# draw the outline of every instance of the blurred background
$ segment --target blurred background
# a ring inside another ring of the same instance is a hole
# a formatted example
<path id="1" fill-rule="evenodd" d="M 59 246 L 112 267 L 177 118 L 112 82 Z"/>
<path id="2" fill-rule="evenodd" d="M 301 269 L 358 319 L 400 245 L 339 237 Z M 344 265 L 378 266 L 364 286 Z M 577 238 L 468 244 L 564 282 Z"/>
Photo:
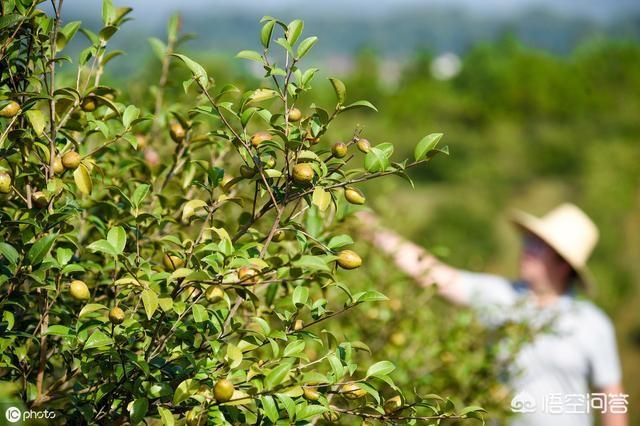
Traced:
<path id="1" fill-rule="evenodd" d="M 346 81 L 348 100 L 368 99 L 379 108 L 380 113 L 352 115 L 341 120 L 323 143 L 349 139 L 357 122 L 372 143 L 393 142 L 399 159 L 410 154 L 418 140 L 427 133 L 443 132 L 452 155 L 438 157 L 427 167 L 412 172 L 415 188 L 402 179 L 389 179 L 364 186 L 372 208 L 382 216 L 386 224 L 429 249 L 454 266 L 515 277 L 519 240 L 505 218 L 509 208 L 518 207 L 540 215 L 561 202 L 572 201 L 584 209 L 600 227 L 602 237 L 590 263 L 599 284 L 595 302 L 614 319 L 623 365 L 625 386 L 630 395 L 631 424 L 640 424 L 637 407 L 640 396 L 640 130 L 640 2 L 633 0 L 428 0 L 327 0 L 320 2 L 277 0 L 205 0 L 173 1 L 139 0 L 115 3 L 134 7 L 133 20 L 114 38 L 112 47 L 125 49 L 129 54 L 113 59 L 108 78 L 141 105 L 152 106 L 147 87 L 158 81 L 159 63 L 148 43 L 149 36 L 164 39 L 167 18 L 178 10 L 183 16 L 183 31 L 195 35 L 181 50 L 203 63 L 220 86 L 236 80 L 249 87 L 260 85 L 261 70 L 233 57 L 241 49 L 258 49 L 259 19 L 264 15 L 305 20 L 305 34 L 320 37 L 306 64 L 320 68 L 313 93 L 305 102 L 332 106 L 335 101 L 326 76 L 336 76 Z M 390 268 L 384 258 L 362 245 L 368 264 L 353 285 L 376 288 L 388 294 L 392 301 L 361 310 L 336 326 L 368 343 L 376 356 L 386 357 L 400 366 L 395 376 L 401 385 L 446 395 L 467 404 L 477 403 L 488 408 L 495 418 L 508 415 L 510 396 L 500 383 L 493 342 L 500 336 L 477 325 L 470 313 L 446 306 Z M 100 1 L 64 0 L 65 16 L 99 30 Z M 170 96 L 185 97 L 180 84 L 187 76 L 185 69 L 176 66 Z"/>

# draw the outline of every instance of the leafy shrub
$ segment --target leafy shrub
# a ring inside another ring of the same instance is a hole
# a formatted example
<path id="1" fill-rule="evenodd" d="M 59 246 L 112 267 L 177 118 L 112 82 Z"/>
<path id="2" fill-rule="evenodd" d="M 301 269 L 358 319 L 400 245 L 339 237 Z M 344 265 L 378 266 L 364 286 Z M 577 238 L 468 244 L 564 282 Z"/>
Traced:
<path id="1" fill-rule="evenodd" d="M 321 327 L 323 322 L 360 305 L 387 299 L 377 291 L 352 292 L 342 271 L 359 267 L 362 259 L 349 248 L 354 240 L 334 228 L 352 211 L 347 201 L 357 205 L 366 201 L 354 184 L 394 174 L 406 177 L 405 169 L 426 163 L 439 151 L 440 134 L 428 135 L 416 145 L 413 161 L 392 162 L 393 144 L 369 145 L 358 127 L 349 141 L 332 149 L 322 139 L 329 125 L 353 109 L 376 109 L 367 101 L 347 102 L 346 86 L 338 79 L 330 79 L 338 101 L 329 111 L 316 105 L 301 107 L 317 69 L 300 69 L 301 60 L 318 39 L 301 37 L 303 21 L 282 22 L 266 16 L 261 31 L 262 52 L 242 51 L 237 56 L 258 62 L 266 71 L 264 86 L 242 93 L 230 83 L 217 89 L 203 66 L 176 51 L 183 40 L 178 17 L 170 19 L 167 42 L 151 42 L 162 58 L 162 71 L 149 111 L 127 103 L 126 95 L 100 82 L 107 62 L 122 52 L 107 50 L 109 40 L 127 20 L 130 8 L 114 8 L 110 0 L 103 1 L 103 28 L 95 34 L 74 21 L 62 25 L 61 0 L 54 2 L 51 17 L 37 8 L 37 0 L 4 1 L 0 25 L 0 103 L 2 130 L 0 138 L 0 251 L 2 324 L 0 330 L 2 393 L 18 398 L 31 408 L 55 408 L 72 423 L 139 423 L 153 418 L 166 424 L 307 422 L 321 415 L 332 423 L 342 414 L 387 422 L 479 417 L 478 406 L 456 410 L 452 402 L 436 396 L 403 395 L 389 376 L 395 365 L 385 360 L 356 363 L 356 352 L 368 349 L 364 343 L 345 341 Z M 71 61 L 62 51 L 80 30 L 90 43 L 80 54 L 73 79 L 66 84 L 56 73 L 58 64 Z M 182 62 L 193 76 L 184 82 L 184 102 L 166 105 L 163 94 L 175 65 Z M 347 168 L 360 159 L 364 168 Z"/>

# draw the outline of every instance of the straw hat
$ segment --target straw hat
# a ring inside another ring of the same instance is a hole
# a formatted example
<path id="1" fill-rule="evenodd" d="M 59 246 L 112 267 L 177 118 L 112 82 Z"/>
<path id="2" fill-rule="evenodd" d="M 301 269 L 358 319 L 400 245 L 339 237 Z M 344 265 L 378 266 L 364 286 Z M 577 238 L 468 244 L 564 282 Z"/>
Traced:
<path id="1" fill-rule="evenodd" d="M 536 235 L 557 252 L 576 272 L 580 280 L 587 290 L 593 290 L 594 281 L 591 274 L 586 265 L 587 260 L 592 252 L 597 242 L 599 235 L 598 229 L 591 219 L 579 208 L 573 204 L 565 203 L 555 208 L 540 218 L 522 211 L 513 211 L 511 221 L 519 227 Z"/>

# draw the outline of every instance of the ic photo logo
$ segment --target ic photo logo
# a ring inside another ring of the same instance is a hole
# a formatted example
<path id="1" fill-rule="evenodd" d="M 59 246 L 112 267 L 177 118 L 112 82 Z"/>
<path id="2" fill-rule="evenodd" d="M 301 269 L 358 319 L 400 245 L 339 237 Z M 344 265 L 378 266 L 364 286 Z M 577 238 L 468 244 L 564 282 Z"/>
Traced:
<path id="1" fill-rule="evenodd" d="M 520 413 L 531 413 L 536 411 L 536 401 L 534 397 L 530 394 L 524 391 L 515 395 L 511 402 L 511 408 L 513 412 Z"/>
<path id="2" fill-rule="evenodd" d="M 21 415 L 21 411 L 19 408 L 11 406 L 7 408 L 5 412 L 5 416 L 8 422 L 11 423 L 16 423 L 20 421 L 22 416 Z"/>

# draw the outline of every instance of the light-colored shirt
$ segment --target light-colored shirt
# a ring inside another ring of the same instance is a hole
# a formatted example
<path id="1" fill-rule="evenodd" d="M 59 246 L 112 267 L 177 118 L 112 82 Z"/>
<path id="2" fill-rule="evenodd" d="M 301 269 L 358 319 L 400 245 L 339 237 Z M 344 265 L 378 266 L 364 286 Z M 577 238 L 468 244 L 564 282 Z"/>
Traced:
<path id="1" fill-rule="evenodd" d="M 621 383 L 621 371 L 612 321 L 602 311 L 589 301 L 576 298 L 573 294 L 565 294 L 552 304 L 541 308 L 534 304 L 528 286 L 493 275 L 461 271 L 459 284 L 469 305 L 479 312 L 480 318 L 487 323 L 497 324 L 508 320 L 525 321 L 535 326 L 549 324 L 550 332 L 541 332 L 522 348 L 516 358 L 514 369 L 521 371 L 509 380 L 515 394 L 511 404 L 513 410 L 520 413 L 510 424 L 519 426 L 543 426 L 559 424 L 566 426 L 584 426 L 594 424 L 589 399 L 590 385 L 597 390 Z"/>

